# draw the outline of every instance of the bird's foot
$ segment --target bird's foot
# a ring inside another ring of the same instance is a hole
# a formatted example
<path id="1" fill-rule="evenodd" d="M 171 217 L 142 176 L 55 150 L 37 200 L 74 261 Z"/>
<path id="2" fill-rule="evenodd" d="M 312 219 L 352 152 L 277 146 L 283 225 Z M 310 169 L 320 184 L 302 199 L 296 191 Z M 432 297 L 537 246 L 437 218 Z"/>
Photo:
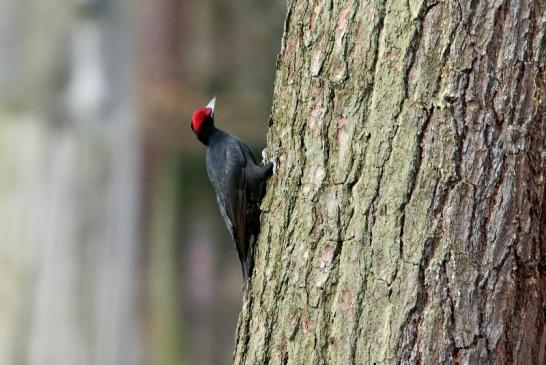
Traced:
<path id="1" fill-rule="evenodd" d="M 268 157 L 267 148 L 262 151 L 262 165 L 264 165 L 268 163 L 272 163 L 273 165 L 273 175 L 277 175 L 278 171 L 278 168 L 280 164 L 280 156 L 284 148 L 280 147 L 278 147 L 273 150 L 271 158 Z"/>

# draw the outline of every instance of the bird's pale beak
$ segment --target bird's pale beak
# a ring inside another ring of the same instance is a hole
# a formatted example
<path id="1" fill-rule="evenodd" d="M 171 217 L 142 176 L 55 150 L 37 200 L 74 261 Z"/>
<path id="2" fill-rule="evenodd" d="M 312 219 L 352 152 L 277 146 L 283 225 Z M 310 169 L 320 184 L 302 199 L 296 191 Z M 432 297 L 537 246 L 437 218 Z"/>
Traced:
<path id="1" fill-rule="evenodd" d="M 212 111 L 212 116 L 214 116 L 215 107 L 216 97 L 213 97 L 213 98 L 208 104 L 206 107 L 211 109 Z"/>

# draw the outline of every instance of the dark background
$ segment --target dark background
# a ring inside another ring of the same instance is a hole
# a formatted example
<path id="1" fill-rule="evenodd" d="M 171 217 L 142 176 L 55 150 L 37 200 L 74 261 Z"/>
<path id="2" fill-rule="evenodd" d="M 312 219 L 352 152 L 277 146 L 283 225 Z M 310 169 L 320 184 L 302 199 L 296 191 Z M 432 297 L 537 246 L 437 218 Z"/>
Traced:
<path id="1" fill-rule="evenodd" d="M 180 359 L 176 363 L 201 364 L 230 364 L 237 318 L 241 303 L 241 274 L 238 259 L 217 207 L 214 193 L 206 175 L 204 164 L 205 147 L 196 140 L 189 128 L 191 113 L 197 107 L 205 106 L 213 96 L 217 96 L 216 125 L 237 135 L 251 145 L 258 159 L 264 145 L 272 97 L 276 57 L 281 42 L 284 5 L 282 1 L 244 0 L 187 1 L 162 0 L 142 3 L 139 24 L 139 81 L 143 126 L 145 130 L 144 155 L 145 198 L 149 205 L 144 212 L 148 223 L 144 237 L 150 237 L 144 259 L 149 270 L 150 283 L 149 320 L 158 333 L 154 363 L 171 363 L 170 358 Z"/>

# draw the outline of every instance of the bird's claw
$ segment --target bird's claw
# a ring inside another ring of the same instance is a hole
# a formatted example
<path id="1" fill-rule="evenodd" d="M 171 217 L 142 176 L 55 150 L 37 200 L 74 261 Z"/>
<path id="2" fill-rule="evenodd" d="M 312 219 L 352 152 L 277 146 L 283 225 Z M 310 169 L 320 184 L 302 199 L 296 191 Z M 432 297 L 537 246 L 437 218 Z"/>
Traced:
<path id="1" fill-rule="evenodd" d="M 262 165 L 264 165 L 267 163 L 271 162 L 273 165 L 273 175 L 277 175 L 280 162 L 279 159 L 281 152 L 285 149 L 281 147 L 278 147 L 274 149 L 272 154 L 272 158 L 268 158 L 267 149 L 267 148 L 262 151 Z"/>

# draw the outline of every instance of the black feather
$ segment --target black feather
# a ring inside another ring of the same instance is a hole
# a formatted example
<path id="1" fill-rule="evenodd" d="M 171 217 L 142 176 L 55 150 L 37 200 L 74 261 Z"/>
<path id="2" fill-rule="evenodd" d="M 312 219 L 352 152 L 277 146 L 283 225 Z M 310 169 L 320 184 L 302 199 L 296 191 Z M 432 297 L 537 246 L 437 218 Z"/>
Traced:
<path id="1" fill-rule="evenodd" d="M 260 203 L 265 192 L 265 182 L 272 172 L 272 163 L 264 166 L 257 165 L 249 147 L 242 141 L 228 133 L 215 129 L 214 133 L 209 137 L 206 161 L 207 172 L 215 190 L 221 214 L 235 244 L 241 264 L 245 288 L 252 271 L 252 249 L 259 232 Z"/>

